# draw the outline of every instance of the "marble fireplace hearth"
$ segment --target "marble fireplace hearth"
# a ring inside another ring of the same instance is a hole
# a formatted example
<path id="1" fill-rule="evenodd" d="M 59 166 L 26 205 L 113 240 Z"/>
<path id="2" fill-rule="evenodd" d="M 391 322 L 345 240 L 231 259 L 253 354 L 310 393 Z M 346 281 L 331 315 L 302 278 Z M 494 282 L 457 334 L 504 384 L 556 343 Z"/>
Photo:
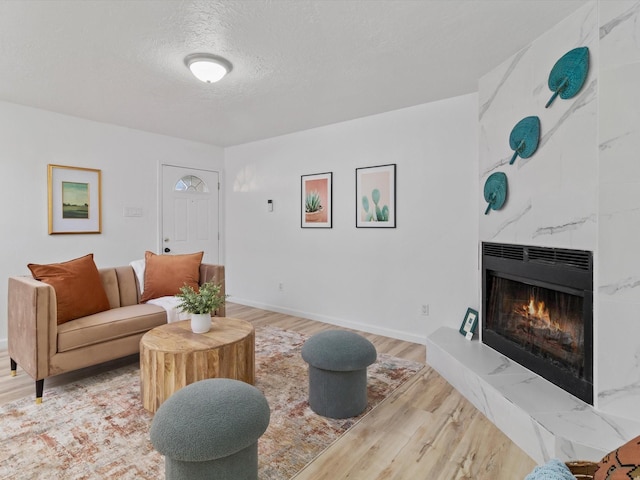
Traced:
<path id="1" fill-rule="evenodd" d="M 634 437 L 640 429 L 640 422 L 603 413 L 477 340 L 467 341 L 458 331 L 451 328 L 441 327 L 427 338 L 427 363 L 441 375 L 536 462 L 542 463 L 552 458 L 564 460 L 587 460 L 598 461 L 607 453 Z"/>
<path id="2" fill-rule="evenodd" d="M 512 436 L 522 433 L 519 444 L 526 445 L 538 434 L 540 446 L 523 447 L 538 459 L 557 454 L 565 458 L 592 458 L 620 443 L 619 439 L 640 434 L 640 350 L 637 314 L 640 302 L 640 250 L 636 246 L 640 233 L 640 164 L 636 161 L 640 143 L 640 128 L 636 118 L 640 108 L 640 94 L 635 86 L 640 80 L 640 0 L 590 1 L 479 79 L 478 232 L 478 249 L 483 242 L 578 250 L 593 253 L 593 344 L 592 373 L 594 410 L 562 394 L 542 399 L 536 387 L 527 395 L 523 385 L 508 386 L 519 375 L 531 384 L 539 381 L 527 371 L 502 378 L 491 369 L 482 372 L 476 365 L 460 368 L 464 373 L 451 371 L 447 363 L 439 366 L 464 393 L 491 418 L 501 408 L 519 422 Z M 548 75 L 554 64 L 564 53 L 578 46 L 590 48 L 589 73 L 581 91 L 574 97 L 544 108 L 549 98 Z M 509 164 L 508 134 L 524 115 L 540 115 L 542 134 L 535 156 Z M 502 170 L 508 175 L 508 200 L 502 209 L 484 216 L 483 187 L 489 175 Z M 483 286 L 478 285 L 477 298 L 462 293 L 459 308 L 470 306 L 483 307 Z M 432 356 L 464 358 L 462 352 L 449 353 L 445 345 Z M 500 396 L 501 400 L 488 404 L 481 396 Z M 449 327 L 457 329 L 460 319 L 450 319 Z M 487 362 L 495 368 L 501 365 L 500 358 Z M 480 349 L 477 341 L 464 351 Z M 500 368 L 510 372 L 509 363 Z M 484 280 L 479 270 L 479 283 Z"/>

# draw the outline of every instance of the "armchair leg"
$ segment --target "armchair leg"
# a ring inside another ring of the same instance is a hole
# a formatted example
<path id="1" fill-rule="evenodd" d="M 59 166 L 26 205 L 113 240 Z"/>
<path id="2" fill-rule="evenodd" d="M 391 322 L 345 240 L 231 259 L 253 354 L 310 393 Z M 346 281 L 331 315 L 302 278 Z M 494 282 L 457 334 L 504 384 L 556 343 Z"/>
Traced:
<path id="1" fill-rule="evenodd" d="M 10 362 L 11 376 L 16 376 L 17 374 L 17 363 L 11 358 L 10 357 Z"/>
<path id="2" fill-rule="evenodd" d="M 36 380 L 36 404 L 41 404 L 42 402 L 43 391 L 44 383 L 44 379 L 39 379 L 41 380 Z"/>

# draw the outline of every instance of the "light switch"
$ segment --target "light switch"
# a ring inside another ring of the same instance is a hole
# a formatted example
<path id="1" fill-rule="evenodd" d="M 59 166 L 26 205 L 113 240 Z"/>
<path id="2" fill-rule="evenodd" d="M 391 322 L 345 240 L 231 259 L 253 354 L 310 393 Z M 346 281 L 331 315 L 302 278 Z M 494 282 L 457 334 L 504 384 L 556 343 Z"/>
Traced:
<path id="1" fill-rule="evenodd" d="M 140 207 L 125 207 L 123 210 L 123 216 L 128 217 L 142 217 L 143 215 L 143 209 Z"/>

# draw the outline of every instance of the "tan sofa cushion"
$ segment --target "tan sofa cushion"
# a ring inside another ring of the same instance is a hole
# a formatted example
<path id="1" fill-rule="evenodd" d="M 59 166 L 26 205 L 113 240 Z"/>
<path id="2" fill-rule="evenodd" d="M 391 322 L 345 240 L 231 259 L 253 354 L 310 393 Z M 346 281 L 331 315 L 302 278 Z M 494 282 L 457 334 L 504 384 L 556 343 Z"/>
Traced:
<path id="1" fill-rule="evenodd" d="M 120 293 L 120 306 L 125 306 L 134 305 L 139 303 L 139 292 L 136 277 L 133 268 L 130 266 L 126 266 L 122 267 L 116 267 L 115 269 L 118 281 L 118 286 Z"/>
<path id="2" fill-rule="evenodd" d="M 27 264 L 34 278 L 50 285 L 54 288 L 56 294 L 57 316 L 58 326 L 70 320 L 110 309 L 110 305 L 99 274 L 93 259 L 93 254 L 89 254 L 82 257 L 65 262 L 45 265 L 35 264 Z"/>
<path id="3" fill-rule="evenodd" d="M 110 308 L 115 308 L 125 306 L 138 304 L 138 289 L 133 268 L 129 266 L 121 266 L 123 267 L 105 268 L 99 269 L 99 273 L 110 304 Z"/>
<path id="4" fill-rule="evenodd" d="M 58 343 L 57 348 L 58 352 L 63 352 L 86 346 L 102 343 L 115 339 L 147 331 L 152 328 L 166 323 L 166 312 L 163 308 L 153 305 L 141 304 L 117 308 L 91 315 L 68 322 L 58 327 Z"/>
<path id="5" fill-rule="evenodd" d="M 161 297 L 176 295 L 184 284 L 191 286 L 197 290 L 199 285 L 200 269 L 203 252 L 191 254 L 177 255 L 157 255 L 149 251 L 145 252 L 145 263 L 144 286 L 141 302 L 145 302 L 152 299 Z"/>
<path id="6" fill-rule="evenodd" d="M 108 268 L 106 269 L 99 269 L 99 274 L 106 294 L 111 308 L 116 308 L 120 306 L 120 298 L 118 284 L 118 280 L 115 268 Z"/>

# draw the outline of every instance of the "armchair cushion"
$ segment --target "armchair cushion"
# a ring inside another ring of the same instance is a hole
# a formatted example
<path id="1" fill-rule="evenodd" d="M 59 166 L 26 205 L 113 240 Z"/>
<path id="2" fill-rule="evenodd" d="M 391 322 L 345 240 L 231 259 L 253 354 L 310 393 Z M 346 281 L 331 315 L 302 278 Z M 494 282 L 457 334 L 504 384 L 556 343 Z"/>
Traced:
<path id="1" fill-rule="evenodd" d="M 146 250 L 145 255 L 144 288 L 141 299 L 141 303 L 152 299 L 167 296 L 172 296 L 177 294 L 182 286 L 186 284 L 197 290 L 199 285 L 200 271 L 200 266 L 204 252 L 200 252 L 191 254 L 175 255 L 158 255 Z"/>
<path id="2" fill-rule="evenodd" d="M 54 288 L 56 296 L 57 314 L 57 324 L 59 325 L 71 320 L 104 311 L 111 307 L 98 271 L 93 259 L 93 254 L 89 254 L 82 257 L 65 262 L 54 264 L 27 264 L 34 278 L 50 285 Z"/>

